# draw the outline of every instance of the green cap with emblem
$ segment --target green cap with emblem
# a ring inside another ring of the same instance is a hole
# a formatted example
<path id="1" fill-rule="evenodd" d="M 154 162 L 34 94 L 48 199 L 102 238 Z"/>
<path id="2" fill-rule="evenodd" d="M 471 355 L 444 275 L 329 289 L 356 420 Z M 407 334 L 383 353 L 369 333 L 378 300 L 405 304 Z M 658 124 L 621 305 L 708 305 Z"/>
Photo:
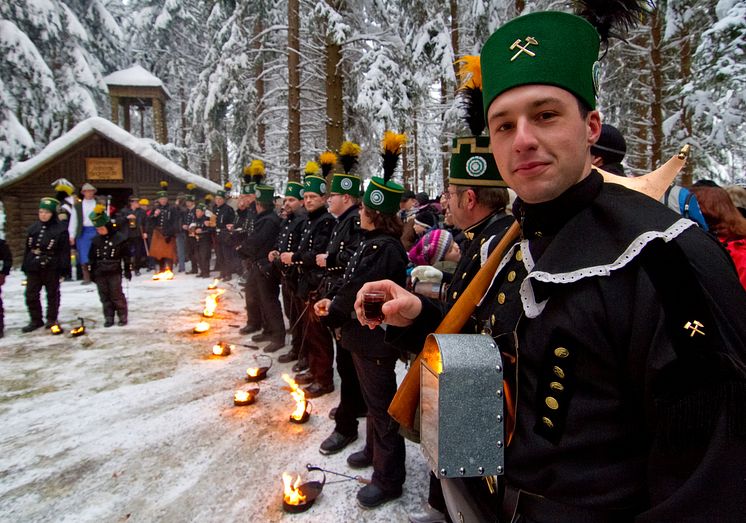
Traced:
<path id="1" fill-rule="evenodd" d="M 298 199 L 302 199 L 304 192 L 303 188 L 303 184 L 294 181 L 290 181 L 287 185 L 284 195 L 286 197 L 293 197 Z"/>
<path id="2" fill-rule="evenodd" d="M 325 179 L 320 176 L 313 175 L 305 177 L 303 187 L 304 193 L 314 193 L 323 196 L 327 193 L 326 192 L 327 188 Z"/>
<path id="3" fill-rule="evenodd" d="M 405 134 L 399 134 L 387 130 L 382 141 L 383 177 L 372 177 L 363 196 L 363 203 L 367 207 L 385 214 L 395 215 L 399 209 L 401 198 L 405 188 L 391 180 L 395 170 L 404 145 L 407 138 Z"/>
<path id="4" fill-rule="evenodd" d="M 257 202 L 264 204 L 274 204 L 274 189 L 272 186 L 257 184 L 255 187 L 255 193 Z"/>
<path id="5" fill-rule="evenodd" d="M 168 182 L 164 180 L 159 182 L 159 184 L 161 188 L 162 189 L 156 192 L 156 197 L 157 199 L 164 198 L 168 198 L 168 191 L 167 193 L 168 186 Z"/>
<path id="6" fill-rule="evenodd" d="M 42 197 L 39 204 L 39 209 L 43 209 L 52 212 L 57 212 L 58 206 L 61 204 L 58 200 L 52 197 Z"/>
<path id="7" fill-rule="evenodd" d="M 229 181 L 224 184 L 224 185 L 222 190 L 220 190 L 216 191 L 216 196 L 220 197 L 225 199 L 230 198 L 230 192 L 232 188 L 232 183 Z"/>
<path id="8" fill-rule="evenodd" d="M 591 108 L 595 110 L 600 68 L 598 61 L 600 37 L 596 29 L 585 19 L 569 13 L 549 11 L 531 13 L 511 20 L 494 32 L 483 46 L 481 54 L 481 65 L 483 80 L 483 101 L 485 114 L 494 99 L 503 92 L 515 87 L 532 84 L 552 85 L 570 91 Z"/>
<path id="9" fill-rule="evenodd" d="M 491 151 L 489 137 L 482 135 L 485 127 L 485 121 L 482 100 L 482 78 L 479 56 L 468 55 L 457 61 L 459 65 L 458 74 L 460 82 L 457 95 L 461 103 L 462 115 L 472 135 L 453 138 L 448 182 L 452 185 L 494 187 L 506 187 L 505 183 L 501 178 Z"/>
<path id="10" fill-rule="evenodd" d="M 105 206 L 101 204 L 97 204 L 94 209 L 89 215 L 94 227 L 102 227 L 111 221 L 109 217 L 105 211 Z"/>
<path id="11" fill-rule="evenodd" d="M 344 141 L 340 147 L 339 154 L 339 163 L 343 165 L 344 173 L 335 173 L 332 178 L 330 192 L 340 194 L 348 194 L 356 198 L 360 196 L 361 178 L 351 173 L 353 167 L 357 164 L 361 150 L 359 145 L 350 141 Z"/>

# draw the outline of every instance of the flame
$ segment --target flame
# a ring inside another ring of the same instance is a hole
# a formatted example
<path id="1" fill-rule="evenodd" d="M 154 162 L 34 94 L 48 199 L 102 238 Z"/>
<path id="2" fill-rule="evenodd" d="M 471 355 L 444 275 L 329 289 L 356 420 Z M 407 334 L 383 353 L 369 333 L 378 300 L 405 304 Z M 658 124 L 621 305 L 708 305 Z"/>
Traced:
<path id="1" fill-rule="evenodd" d="M 234 401 L 244 402 L 249 400 L 250 396 L 249 392 L 244 390 L 239 390 L 234 393 Z"/>
<path id="2" fill-rule="evenodd" d="M 307 404 L 304 391 L 300 389 L 297 383 L 287 374 L 283 374 L 282 377 L 289 385 L 291 389 L 291 396 L 296 402 L 295 410 L 291 413 L 291 417 L 296 420 L 300 421 L 306 413 Z"/>
<path id="3" fill-rule="evenodd" d="M 215 278 L 212 283 L 208 285 L 207 289 L 209 290 L 213 290 L 217 288 L 219 281 L 219 279 Z"/>
<path id="4" fill-rule="evenodd" d="M 213 346 L 212 351 L 214 355 L 221 356 L 225 356 L 229 355 L 234 347 L 233 346 L 221 341 Z"/>
<path id="5" fill-rule="evenodd" d="M 160 273 L 157 273 L 153 275 L 152 279 L 156 281 L 162 281 L 171 280 L 174 278 L 174 274 L 170 269 L 166 269 L 166 270 Z"/>
<path id="6" fill-rule="evenodd" d="M 248 376 L 253 377 L 257 377 L 259 374 L 259 368 L 248 368 L 247 371 L 246 370 Z"/>
<path id="7" fill-rule="evenodd" d="M 85 327 L 81 325 L 81 326 L 73 328 L 70 332 L 73 337 L 82 335 L 85 331 Z"/>
<path id="8" fill-rule="evenodd" d="M 53 324 L 51 328 L 51 333 L 57 335 L 55 334 L 60 334 L 63 332 L 61 327 L 57 324 Z"/>
<path id="9" fill-rule="evenodd" d="M 285 472 L 283 472 L 282 476 L 284 488 L 284 502 L 290 505 L 298 505 L 302 503 L 306 500 L 306 496 L 298 490 L 301 479 L 299 475 L 296 478 L 295 482 L 293 483 L 291 475 Z"/>
<path id="10" fill-rule="evenodd" d="M 217 306 L 218 297 L 226 291 L 223 289 L 218 289 L 216 292 L 210 293 L 206 296 L 205 301 L 205 307 L 203 311 L 203 316 L 208 317 L 213 317 Z"/>
<path id="11" fill-rule="evenodd" d="M 202 333 L 208 331 L 210 327 L 208 323 L 203 321 L 196 324 L 193 330 L 194 333 Z"/>

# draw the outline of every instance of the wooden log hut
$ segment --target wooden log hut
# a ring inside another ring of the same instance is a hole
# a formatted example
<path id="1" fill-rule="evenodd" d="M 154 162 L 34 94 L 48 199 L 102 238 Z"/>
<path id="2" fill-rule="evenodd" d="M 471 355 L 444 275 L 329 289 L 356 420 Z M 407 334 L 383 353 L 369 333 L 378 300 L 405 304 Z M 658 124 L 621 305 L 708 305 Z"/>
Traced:
<path id="1" fill-rule="evenodd" d="M 0 178 L 0 196 L 5 212 L 5 238 L 14 253 L 14 267 L 19 263 L 23 253 L 23 243 L 27 227 L 37 219 L 38 205 L 41 197 L 55 195 L 52 182 L 61 177 L 68 179 L 75 187 L 78 194 L 82 185 L 88 181 L 98 189 L 97 195 L 109 196 L 110 204 L 116 209 L 120 209 L 127 204 L 128 197 L 133 194 L 139 197 L 154 200 L 162 180 L 169 181 L 168 191 L 171 198 L 186 192 L 186 184 L 191 183 L 196 185 L 195 195 L 199 199 L 220 189 L 219 185 L 187 171 L 152 148 L 149 142 L 136 137 L 106 119 L 94 117 L 80 123 L 64 135 L 52 142 L 34 157 L 15 166 Z"/>

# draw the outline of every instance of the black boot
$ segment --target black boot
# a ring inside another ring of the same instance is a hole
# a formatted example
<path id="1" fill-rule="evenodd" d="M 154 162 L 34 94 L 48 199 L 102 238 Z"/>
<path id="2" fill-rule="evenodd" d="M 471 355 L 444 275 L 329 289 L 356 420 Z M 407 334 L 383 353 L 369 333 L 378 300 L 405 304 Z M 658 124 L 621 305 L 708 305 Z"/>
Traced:
<path id="1" fill-rule="evenodd" d="M 25 333 L 31 332 L 35 330 L 44 326 L 44 322 L 40 320 L 36 321 L 32 321 L 21 329 L 22 332 Z"/>
<path id="2" fill-rule="evenodd" d="M 281 355 L 276 359 L 280 363 L 286 363 L 297 360 L 298 358 L 298 351 L 291 350 L 291 351 Z"/>
<path id="3" fill-rule="evenodd" d="M 110 327 L 114 325 L 114 318 L 112 317 L 107 317 L 105 318 L 104 327 Z"/>
<path id="4" fill-rule="evenodd" d="M 123 326 L 127 325 L 128 321 L 127 313 L 120 313 L 119 316 L 118 326 Z"/>

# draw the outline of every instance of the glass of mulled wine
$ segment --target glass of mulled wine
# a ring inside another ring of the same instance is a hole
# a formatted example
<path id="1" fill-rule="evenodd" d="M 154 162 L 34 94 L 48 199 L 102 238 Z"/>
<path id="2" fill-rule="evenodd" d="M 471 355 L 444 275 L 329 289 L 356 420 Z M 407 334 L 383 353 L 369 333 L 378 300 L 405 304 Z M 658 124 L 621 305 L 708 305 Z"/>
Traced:
<path id="1" fill-rule="evenodd" d="M 370 323 L 381 323 L 385 320 L 382 310 L 382 306 L 386 300 L 386 296 L 385 292 L 379 291 L 371 291 L 363 294 L 363 305 L 364 319 Z"/>

